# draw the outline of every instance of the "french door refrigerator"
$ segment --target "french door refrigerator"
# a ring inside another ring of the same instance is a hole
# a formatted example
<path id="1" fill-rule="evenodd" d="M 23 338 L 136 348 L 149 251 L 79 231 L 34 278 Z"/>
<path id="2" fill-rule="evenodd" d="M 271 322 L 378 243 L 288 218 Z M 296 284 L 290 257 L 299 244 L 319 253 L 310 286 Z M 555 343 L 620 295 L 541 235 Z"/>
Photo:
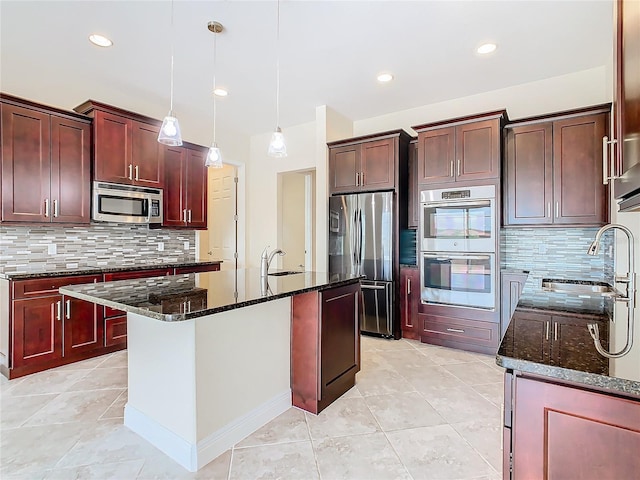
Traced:
<path id="1" fill-rule="evenodd" d="M 393 305 L 394 297 L 393 259 L 394 253 L 393 236 L 393 192 L 378 192 L 335 196 L 330 197 L 329 206 L 329 273 L 364 275 L 361 284 L 362 288 L 363 308 L 361 319 L 361 331 L 388 337 L 393 336 Z"/>

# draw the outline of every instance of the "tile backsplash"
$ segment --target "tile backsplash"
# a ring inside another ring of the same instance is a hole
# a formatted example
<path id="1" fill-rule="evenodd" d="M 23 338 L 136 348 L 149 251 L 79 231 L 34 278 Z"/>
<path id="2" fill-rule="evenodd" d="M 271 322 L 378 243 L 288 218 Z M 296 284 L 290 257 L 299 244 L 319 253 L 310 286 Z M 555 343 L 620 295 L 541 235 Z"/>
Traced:
<path id="1" fill-rule="evenodd" d="M 113 224 L 92 224 L 84 226 L 0 226 L 0 266 L 18 270 L 54 270 L 58 268 L 73 268 L 87 266 L 118 266 L 122 265 L 164 262 L 179 262 L 195 260 L 195 231 L 187 230 L 150 229 L 145 225 Z"/>

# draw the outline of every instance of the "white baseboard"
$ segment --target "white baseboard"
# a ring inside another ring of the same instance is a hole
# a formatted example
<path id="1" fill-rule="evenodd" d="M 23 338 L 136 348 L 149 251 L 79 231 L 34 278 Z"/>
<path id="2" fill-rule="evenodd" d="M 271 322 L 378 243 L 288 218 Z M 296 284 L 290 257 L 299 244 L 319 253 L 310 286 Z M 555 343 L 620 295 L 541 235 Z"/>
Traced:
<path id="1" fill-rule="evenodd" d="M 201 468 L 229 449 L 234 445 L 284 412 L 292 406 L 291 390 L 287 390 L 211 434 L 196 444 L 189 442 L 148 417 L 143 413 L 128 404 L 125 407 L 124 425 L 152 444 L 189 471 L 194 472 Z"/>

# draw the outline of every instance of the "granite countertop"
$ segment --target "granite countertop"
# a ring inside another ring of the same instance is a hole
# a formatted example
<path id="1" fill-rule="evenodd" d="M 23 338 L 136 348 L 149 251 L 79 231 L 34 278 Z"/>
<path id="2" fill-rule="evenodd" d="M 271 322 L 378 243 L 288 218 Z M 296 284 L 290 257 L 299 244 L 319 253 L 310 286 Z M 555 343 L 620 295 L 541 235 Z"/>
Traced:
<path id="1" fill-rule="evenodd" d="M 607 391 L 640 397 L 640 365 L 620 376 L 616 375 L 616 369 L 609 366 L 607 373 L 594 373 L 592 359 L 599 356 L 592 341 L 579 342 L 579 348 L 569 342 L 560 342 L 560 348 L 572 349 L 563 355 L 562 351 L 555 355 L 550 353 L 542 360 L 532 361 L 532 357 L 543 358 L 540 334 L 523 334 L 522 328 L 516 332 L 516 322 L 510 322 L 499 347 L 496 357 L 496 363 L 505 368 L 580 384 Z M 525 312 L 530 311 L 568 316 L 585 315 L 595 315 L 608 322 L 615 308 L 627 309 L 624 303 L 617 303 L 614 308 L 614 300 L 606 297 L 578 298 L 574 295 L 535 291 L 535 295 L 527 297 L 527 288 L 530 292 L 535 287 L 531 274 L 525 283 L 522 296 L 514 312 Z M 626 329 L 626 322 L 619 327 Z M 587 322 L 585 318 L 585 330 Z"/>
<path id="2" fill-rule="evenodd" d="M 132 263 L 123 263 L 116 266 L 112 265 L 94 265 L 90 264 L 77 266 L 72 268 L 55 267 L 50 265 L 46 266 L 40 265 L 34 268 L 27 269 L 18 267 L 4 266 L 0 266 L 0 278 L 10 280 L 21 280 L 38 278 L 67 276 L 86 275 L 124 271 L 128 271 L 145 270 L 157 268 L 171 268 L 206 265 L 212 265 L 221 263 L 221 261 L 196 261 L 198 260 L 168 262 L 161 260 L 139 262 Z"/>
<path id="3" fill-rule="evenodd" d="M 261 277 L 259 269 L 240 269 L 192 274 L 67 286 L 59 289 L 59 293 L 102 305 L 168 322 L 189 320 L 199 317 L 307 292 L 342 286 L 359 282 L 360 277 L 316 272 L 302 272 L 290 275 Z M 201 294 L 203 289 L 207 290 L 206 301 L 183 305 L 182 300 L 187 301 L 190 296 Z"/>

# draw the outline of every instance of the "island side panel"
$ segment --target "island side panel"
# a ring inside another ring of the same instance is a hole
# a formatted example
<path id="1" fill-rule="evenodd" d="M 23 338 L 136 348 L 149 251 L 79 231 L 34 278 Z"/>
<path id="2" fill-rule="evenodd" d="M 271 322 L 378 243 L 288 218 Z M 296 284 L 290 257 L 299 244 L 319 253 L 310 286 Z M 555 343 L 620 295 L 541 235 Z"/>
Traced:
<path id="1" fill-rule="evenodd" d="M 318 414 L 318 403 L 321 393 L 319 365 L 320 323 L 319 298 L 319 292 L 314 291 L 292 296 L 292 334 L 291 357 L 292 361 L 291 376 L 291 382 L 293 405 L 307 411 Z"/>
<path id="2" fill-rule="evenodd" d="M 10 322 L 9 318 L 10 312 L 10 304 L 9 281 L 5 279 L 0 279 L 0 365 L 8 372 L 5 374 L 8 378 L 9 356 L 10 332 Z"/>

